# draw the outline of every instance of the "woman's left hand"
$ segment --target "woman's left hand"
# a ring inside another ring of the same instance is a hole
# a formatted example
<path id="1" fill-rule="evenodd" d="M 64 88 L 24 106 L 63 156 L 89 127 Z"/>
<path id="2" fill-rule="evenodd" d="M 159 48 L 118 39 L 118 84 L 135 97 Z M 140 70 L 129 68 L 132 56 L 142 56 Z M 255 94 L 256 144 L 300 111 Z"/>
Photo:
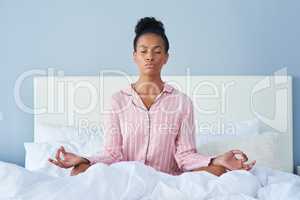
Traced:
<path id="1" fill-rule="evenodd" d="M 239 150 L 232 150 L 230 151 L 225 153 L 213 159 L 212 164 L 216 165 L 220 165 L 225 167 L 226 169 L 231 170 L 238 170 L 242 169 L 247 170 L 251 170 L 253 166 L 254 166 L 256 162 L 255 160 L 249 163 L 245 163 L 248 161 L 248 158 L 246 154 Z M 241 158 L 237 158 L 236 156 L 240 154 Z"/>
<path id="2" fill-rule="evenodd" d="M 86 171 L 90 166 L 91 165 L 86 163 L 83 163 L 79 164 L 73 167 L 73 169 L 71 171 L 70 175 L 73 176 L 77 175 Z"/>
<path id="3" fill-rule="evenodd" d="M 221 166 L 214 165 L 210 165 L 206 167 L 202 167 L 192 170 L 193 171 L 205 171 L 215 175 L 216 176 L 220 176 L 225 173 L 226 173 L 226 171 L 225 167 Z"/>

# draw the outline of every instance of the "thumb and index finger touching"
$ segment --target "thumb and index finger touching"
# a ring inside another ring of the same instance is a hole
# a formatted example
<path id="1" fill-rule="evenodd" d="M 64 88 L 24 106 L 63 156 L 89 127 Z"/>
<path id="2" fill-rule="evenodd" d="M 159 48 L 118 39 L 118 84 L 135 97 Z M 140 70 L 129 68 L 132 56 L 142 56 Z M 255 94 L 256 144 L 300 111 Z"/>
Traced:
<path id="1" fill-rule="evenodd" d="M 63 155 L 67 153 L 65 150 L 66 149 L 62 146 L 56 151 L 55 158 L 56 160 L 49 158 L 48 161 L 58 166 L 62 167 L 64 166 L 63 164 L 63 160 L 61 158 L 61 154 L 63 154 Z"/>

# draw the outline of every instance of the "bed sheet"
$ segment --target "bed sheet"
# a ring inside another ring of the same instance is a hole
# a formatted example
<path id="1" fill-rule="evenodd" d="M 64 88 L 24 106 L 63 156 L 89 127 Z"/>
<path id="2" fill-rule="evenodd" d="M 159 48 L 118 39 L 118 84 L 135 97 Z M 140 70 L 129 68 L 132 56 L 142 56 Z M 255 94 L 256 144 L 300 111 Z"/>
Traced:
<path id="1" fill-rule="evenodd" d="M 288 200 L 300 200 L 300 177 L 296 175 L 275 170 L 269 168 L 255 167 L 250 171 L 238 170 L 228 172 L 219 177 L 206 172 L 188 172 L 178 176 L 172 176 L 155 170 L 139 162 L 120 162 L 109 166 L 99 163 L 92 166 L 84 173 L 76 176 L 58 177 L 49 176 L 41 172 L 27 170 L 20 166 L 4 162 L 0 162 L 0 199 L 3 200 L 51 200 L 68 199 L 77 200 L 86 199 L 103 199 L 108 200 L 113 199 L 132 200 L 136 199 L 149 200 L 165 199 L 180 200 L 194 199 L 217 200 L 252 200 L 256 199 L 267 200 L 283 199 Z"/>

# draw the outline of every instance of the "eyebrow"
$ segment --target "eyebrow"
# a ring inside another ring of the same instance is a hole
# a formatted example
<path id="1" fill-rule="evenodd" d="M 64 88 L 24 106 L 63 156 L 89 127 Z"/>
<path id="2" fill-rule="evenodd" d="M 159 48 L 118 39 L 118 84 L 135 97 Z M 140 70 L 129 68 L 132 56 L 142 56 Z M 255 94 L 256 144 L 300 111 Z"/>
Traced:
<path id="1" fill-rule="evenodd" d="M 139 45 L 138 48 L 146 48 L 147 50 L 148 47 L 144 45 Z M 159 45 L 157 45 L 152 48 L 154 49 L 159 48 L 163 48 Z"/>

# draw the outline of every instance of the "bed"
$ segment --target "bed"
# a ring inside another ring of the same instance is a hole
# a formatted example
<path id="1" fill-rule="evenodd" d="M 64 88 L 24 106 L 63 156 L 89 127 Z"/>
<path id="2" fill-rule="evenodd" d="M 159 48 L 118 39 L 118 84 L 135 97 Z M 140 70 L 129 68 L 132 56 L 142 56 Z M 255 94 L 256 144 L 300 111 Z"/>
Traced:
<path id="1" fill-rule="evenodd" d="M 127 86 L 136 80 L 137 76 L 117 75 L 102 75 L 96 76 L 61 76 L 35 77 L 34 82 L 34 141 L 24 144 L 26 151 L 25 168 L 9 163 L 0 162 L 0 199 L 97 199 L 204 199 L 300 199 L 300 177 L 293 174 L 292 78 L 288 76 L 166 76 L 162 79 L 184 92 L 192 98 L 195 110 L 196 134 L 198 152 L 209 155 L 216 155 L 228 150 L 237 148 L 246 152 L 250 160 L 257 160 L 255 167 L 250 171 L 237 170 L 228 172 L 219 177 L 213 175 L 206 172 L 188 172 L 178 176 L 173 176 L 159 172 L 136 161 L 117 163 L 109 166 L 99 163 L 89 168 L 87 172 L 74 177 L 69 176 L 70 170 L 60 169 L 48 163 L 47 158 L 52 157 L 59 146 L 64 145 L 66 149 L 84 156 L 98 153 L 102 150 L 103 140 L 103 119 L 107 113 L 110 96 L 115 92 Z"/>

